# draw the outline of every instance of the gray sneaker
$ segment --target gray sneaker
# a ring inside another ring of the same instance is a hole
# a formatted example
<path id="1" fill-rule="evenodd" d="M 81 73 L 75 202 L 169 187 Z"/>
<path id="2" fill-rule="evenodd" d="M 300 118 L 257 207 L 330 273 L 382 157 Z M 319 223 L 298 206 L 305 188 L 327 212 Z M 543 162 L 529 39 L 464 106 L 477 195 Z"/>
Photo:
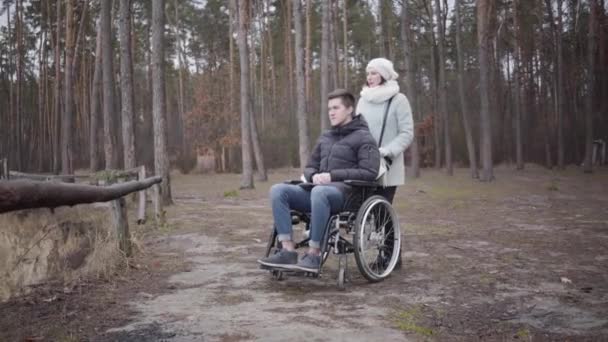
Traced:
<path id="1" fill-rule="evenodd" d="M 298 256 L 297 252 L 293 251 L 282 250 L 266 258 L 258 259 L 257 262 L 263 265 L 271 267 L 276 267 L 287 268 L 292 269 L 297 264 Z"/>
<path id="2" fill-rule="evenodd" d="M 321 256 L 315 255 L 305 254 L 300 261 L 295 266 L 296 269 L 301 270 L 307 272 L 318 273 L 319 271 L 319 267 L 321 263 Z"/>

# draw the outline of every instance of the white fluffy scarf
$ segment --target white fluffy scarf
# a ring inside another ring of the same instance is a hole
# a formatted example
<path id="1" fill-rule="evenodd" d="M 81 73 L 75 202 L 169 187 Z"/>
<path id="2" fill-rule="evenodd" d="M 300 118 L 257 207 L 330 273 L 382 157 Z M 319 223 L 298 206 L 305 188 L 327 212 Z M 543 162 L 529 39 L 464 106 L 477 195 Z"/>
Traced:
<path id="1" fill-rule="evenodd" d="M 400 89 L 399 85 L 396 80 L 391 80 L 380 86 L 372 88 L 364 86 L 360 94 L 363 99 L 369 102 L 374 103 L 382 103 L 386 101 L 393 96 L 399 93 Z"/>

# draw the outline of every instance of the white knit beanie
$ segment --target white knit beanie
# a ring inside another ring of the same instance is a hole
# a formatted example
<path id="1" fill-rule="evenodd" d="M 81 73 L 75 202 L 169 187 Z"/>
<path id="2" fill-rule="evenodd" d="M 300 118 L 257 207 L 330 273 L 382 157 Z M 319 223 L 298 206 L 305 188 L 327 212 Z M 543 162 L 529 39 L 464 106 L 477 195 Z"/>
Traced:
<path id="1" fill-rule="evenodd" d="M 370 61 L 366 68 L 367 73 L 372 69 L 376 70 L 386 81 L 395 80 L 399 76 L 394 69 L 393 64 L 390 60 L 383 58 L 375 58 Z"/>

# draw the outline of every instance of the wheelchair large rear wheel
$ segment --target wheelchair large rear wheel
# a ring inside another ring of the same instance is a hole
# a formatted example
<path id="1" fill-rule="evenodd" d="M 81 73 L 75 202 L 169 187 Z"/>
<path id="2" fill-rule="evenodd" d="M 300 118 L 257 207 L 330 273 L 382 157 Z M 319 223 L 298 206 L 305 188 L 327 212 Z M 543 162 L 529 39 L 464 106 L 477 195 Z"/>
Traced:
<path id="1" fill-rule="evenodd" d="M 394 210 L 390 204 L 384 197 L 375 195 L 367 199 L 363 204 L 358 211 L 355 223 L 355 229 L 354 244 L 355 258 L 358 268 L 363 276 L 370 282 L 378 282 L 389 276 L 395 267 L 399 256 L 400 246 L 400 229 L 398 219 Z"/>

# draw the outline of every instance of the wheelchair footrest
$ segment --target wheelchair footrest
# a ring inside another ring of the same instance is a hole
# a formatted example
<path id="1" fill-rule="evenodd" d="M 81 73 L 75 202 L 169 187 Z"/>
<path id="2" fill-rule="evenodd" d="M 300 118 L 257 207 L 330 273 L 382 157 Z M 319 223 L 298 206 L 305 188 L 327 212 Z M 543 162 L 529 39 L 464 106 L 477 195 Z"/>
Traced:
<path id="1" fill-rule="evenodd" d="M 260 269 L 267 270 L 273 272 L 282 272 L 283 274 L 295 276 L 308 276 L 310 275 L 314 277 L 318 277 L 321 273 L 317 273 L 305 271 L 297 269 L 286 268 L 282 267 L 276 267 L 264 265 L 260 265 Z"/>

